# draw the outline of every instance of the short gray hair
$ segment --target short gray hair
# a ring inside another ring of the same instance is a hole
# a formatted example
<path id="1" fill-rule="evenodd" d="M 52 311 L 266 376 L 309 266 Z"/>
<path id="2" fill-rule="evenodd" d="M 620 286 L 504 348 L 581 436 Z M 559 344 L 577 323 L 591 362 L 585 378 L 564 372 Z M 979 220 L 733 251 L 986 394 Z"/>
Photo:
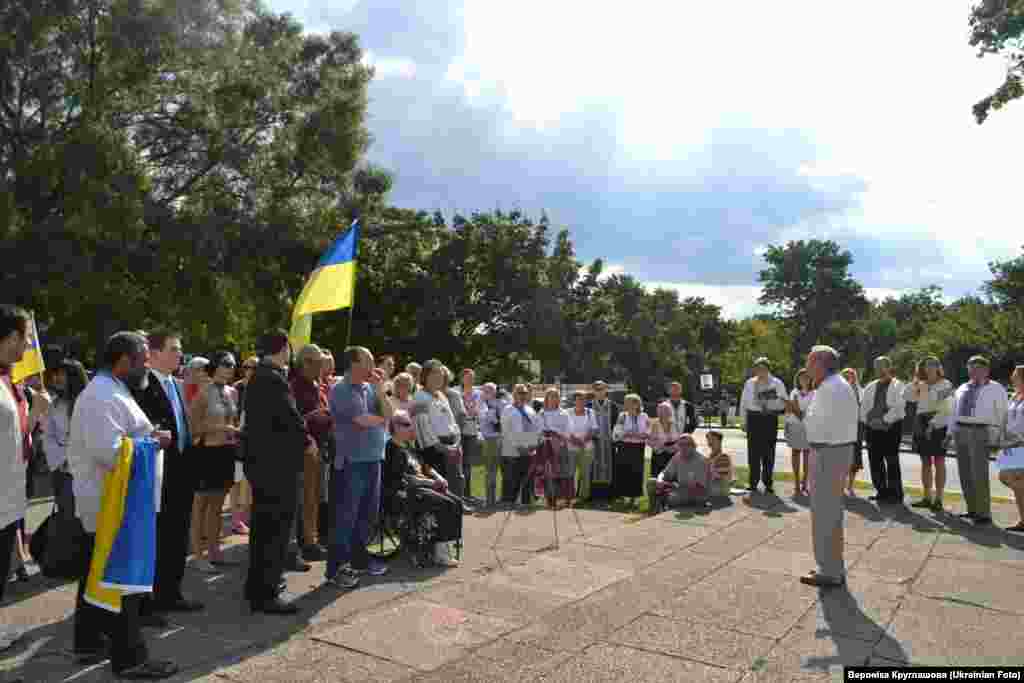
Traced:
<path id="1" fill-rule="evenodd" d="M 826 373 L 830 374 L 838 371 L 840 366 L 840 355 L 833 347 L 825 345 L 815 345 L 811 350 L 811 355 L 819 355 L 823 358 L 823 363 Z"/>

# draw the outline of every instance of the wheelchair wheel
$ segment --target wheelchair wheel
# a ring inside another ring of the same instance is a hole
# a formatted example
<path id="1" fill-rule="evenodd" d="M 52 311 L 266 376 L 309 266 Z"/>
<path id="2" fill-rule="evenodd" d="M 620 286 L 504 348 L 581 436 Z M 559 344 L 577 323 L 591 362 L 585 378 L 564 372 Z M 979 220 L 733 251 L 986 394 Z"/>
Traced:
<path id="1" fill-rule="evenodd" d="M 368 555 L 374 558 L 382 560 L 390 559 L 402 549 L 401 534 L 392 527 L 390 519 L 382 518 L 371 534 L 367 550 Z"/>

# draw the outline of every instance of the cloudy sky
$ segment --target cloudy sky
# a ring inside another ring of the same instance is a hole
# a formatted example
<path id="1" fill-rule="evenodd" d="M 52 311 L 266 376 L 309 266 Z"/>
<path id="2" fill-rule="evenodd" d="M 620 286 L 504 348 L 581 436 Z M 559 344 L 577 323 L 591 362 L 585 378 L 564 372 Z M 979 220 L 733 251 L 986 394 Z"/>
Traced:
<path id="1" fill-rule="evenodd" d="M 792 0 L 777 3 L 665 2 L 596 3 L 573 0 L 265 0 L 272 11 L 292 13 L 311 33 L 344 30 L 357 33 L 378 74 L 370 92 L 371 159 L 396 173 L 392 202 L 401 206 L 452 213 L 517 208 L 569 228 L 582 259 L 604 258 L 611 269 L 721 305 L 729 316 L 755 311 L 763 245 L 810 237 L 834 238 L 855 255 L 854 274 L 876 297 L 938 283 L 950 299 L 975 290 L 988 275 L 989 260 L 1017 256 L 1024 239 L 1019 207 L 1024 102 L 998 113 L 980 128 L 971 117 L 971 105 L 1002 81 L 1003 65 L 998 58 L 977 59 L 967 43 L 968 0 L 920 4 L 873 0 L 851 3 Z"/>

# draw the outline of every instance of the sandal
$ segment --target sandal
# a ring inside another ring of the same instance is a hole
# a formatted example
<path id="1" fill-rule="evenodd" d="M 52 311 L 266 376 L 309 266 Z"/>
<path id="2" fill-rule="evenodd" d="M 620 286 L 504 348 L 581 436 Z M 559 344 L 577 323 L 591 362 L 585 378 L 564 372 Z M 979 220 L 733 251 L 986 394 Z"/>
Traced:
<path id="1" fill-rule="evenodd" d="M 179 668 L 176 664 L 170 661 L 154 660 L 150 660 L 136 666 L 114 673 L 118 678 L 134 680 L 158 680 L 167 678 L 177 673 Z"/>
<path id="2" fill-rule="evenodd" d="M 1017 532 L 1024 532 L 1024 519 L 1016 524 L 1005 528 L 1006 531 Z"/>

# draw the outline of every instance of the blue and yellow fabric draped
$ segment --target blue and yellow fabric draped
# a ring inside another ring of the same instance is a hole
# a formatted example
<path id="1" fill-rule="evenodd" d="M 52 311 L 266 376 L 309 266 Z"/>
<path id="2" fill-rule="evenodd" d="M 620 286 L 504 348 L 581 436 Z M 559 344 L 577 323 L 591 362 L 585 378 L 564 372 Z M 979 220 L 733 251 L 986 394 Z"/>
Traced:
<path id="1" fill-rule="evenodd" d="M 338 237 L 322 257 L 311 274 L 298 299 L 292 314 L 293 325 L 290 336 L 292 345 L 296 350 L 309 343 L 311 335 L 311 316 L 315 313 L 341 309 L 352 306 L 354 298 L 356 271 L 356 260 L 359 236 L 359 222 L 357 218 L 342 235 Z"/>
<path id="2" fill-rule="evenodd" d="M 91 604 L 113 612 L 120 612 L 122 597 L 130 594 L 151 592 L 155 573 L 157 489 L 160 449 L 158 443 L 150 438 L 133 439 L 123 438 L 113 470 L 105 478 L 100 511 L 98 516 L 95 548 L 90 566 L 84 599 Z"/>

